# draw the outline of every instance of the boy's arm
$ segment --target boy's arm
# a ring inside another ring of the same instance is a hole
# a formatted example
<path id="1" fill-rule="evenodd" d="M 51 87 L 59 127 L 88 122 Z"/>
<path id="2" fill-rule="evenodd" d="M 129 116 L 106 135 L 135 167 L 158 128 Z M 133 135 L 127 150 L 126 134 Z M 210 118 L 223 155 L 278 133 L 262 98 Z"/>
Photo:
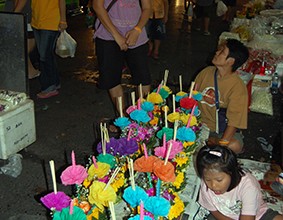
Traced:
<path id="1" fill-rule="evenodd" d="M 211 214 L 218 220 L 232 220 L 232 219 L 224 215 L 218 211 L 210 211 Z"/>
<path id="2" fill-rule="evenodd" d="M 60 17 L 59 30 L 63 31 L 64 30 L 67 28 L 66 13 L 66 4 L 65 0 L 59 0 L 59 7 Z"/>
<path id="3" fill-rule="evenodd" d="M 15 7 L 14 12 L 22 12 L 22 11 L 25 6 L 27 2 L 27 0 L 19 0 L 15 2 Z"/>
<path id="4" fill-rule="evenodd" d="M 164 4 L 164 15 L 163 22 L 166 23 L 167 23 L 168 19 L 169 5 L 168 0 L 163 0 Z"/>

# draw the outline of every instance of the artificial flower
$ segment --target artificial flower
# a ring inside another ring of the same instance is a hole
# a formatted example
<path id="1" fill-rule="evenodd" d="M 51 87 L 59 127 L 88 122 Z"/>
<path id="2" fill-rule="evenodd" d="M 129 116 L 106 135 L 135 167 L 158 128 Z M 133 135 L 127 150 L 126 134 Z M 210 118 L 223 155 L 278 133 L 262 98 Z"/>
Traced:
<path id="1" fill-rule="evenodd" d="M 184 127 L 180 127 L 182 128 L 177 129 L 177 134 L 176 138 L 181 141 L 194 141 L 196 140 L 196 136 L 194 131 L 190 128 Z"/>
<path id="2" fill-rule="evenodd" d="M 150 119 L 150 118 L 146 111 L 137 109 L 138 110 L 135 110 L 132 112 L 130 114 L 131 119 L 134 120 L 139 123 L 141 122 L 143 123 L 147 123 Z"/>
<path id="3" fill-rule="evenodd" d="M 135 186 L 135 189 L 132 188 L 132 186 L 125 188 L 123 195 L 124 200 L 133 208 L 137 207 L 140 203 L 141 199 L 142 201 L 146 201 L 148 198 L 148 196 L 144 189 L 138 186 Z"/>
<path id="4" fill-rule="evenodd" d="M 163 101 L 162 96 L 160 94 L 156 93 L 152 92 L 154 93 L 150 93 L 147 98 L 148 101 L 153 103 L 156 104 L 161 104 Z"/>
<path id="5" fill-rule="evenodd" d="M 173 185 L 176 189 L 180 189 L 181 186 L 184 181 L 184 173 L 182 172 L 178 172 L 175 180 L 173 183 Z"/>
<path id="6" fill-rule="evenodd" d="M 88 199 L 88 200 L 91 204 L 95 204 L 100 210 L 104 210 L 104 207 L 108 207 L 109 203 L 109 201 L 114 202 L 116 201 L 117 196 L 114 190 L 111 186 L 108 186 L 105 190 L 106 185 L 105 183 L 97 181 L 94 181 L 90 188 Z"/>
<path id="7" fill-rule="evenodd" d="M 194 105 L 197 105 L 197 101 L 192 98 L 188 97 L 183 97 L 185 98 L 180 99 L 180 106 L 183 108 L 188 110 L 193 108 Z"/>
<path id="8" fill-rule="evenodd" d="M 90 181 L 94 179 L 96 177 L 100 179 L 107 175 L 109 173 L 110 169 L 110 165 L 106 163 L 98 162 L 97 163 L 97 167 L 93 164 L 89 167 L 88 171 L 88 175 L 87 179 Z"/>
<path id="9" fill-rule="evenodd" d="M 131 122 L 130 122 L 129 118 L 125 117 L 121 117 L 117 118 L 114 122 L 114 126 L 115 125 L 121 128 L 122 129 L 123 129 L 128 126 Z"/>
<path id="10" fill-rule="evenodd" d="M 118 173 L 114 180 L 111 184 L 112 187 L 116 193 L 117 193 L 119 189 L 123 186 L 124 186 L 125 182 L 125 178 L 123 173 L 119 172 L 121 173 Z"/>
<path id="11" fill-rule="evenodd" d="M 154 110 L 154 106 L 152 102 L 146 101 L 142 103 L 141 108 L 147 112 L 153 111 Z"/>
<path id="12" fill-rule="evenodd" d="M 181 152 L 175 157 L 174 162 L 176 162 L 177 166 L 176 164 L 177 167 L 181 167 L 189 162 L 189 158 L 186 154 L 185 152 Z"/>
<path id="13" fill-rule="evenodd" d="M 168 216 L 169 219 L 172 220 L 178 218 L 184 211 L 185 206 L 183 202 L 180 198 L 177 193 L 174 193 L 175 196 L 173 205 L 171 206 Z"/>
<path id="14" fill-rule="evenodd" d="M 110 168 L 113 168 L 116 164 L 116 159 L 113 155 L 109 154 L 99 154 L 97 157 L 97 159 L 99 162 L 106 163 L 110 165 Z"/>
<path id="15" fill-rule="evenodd" d="M 99 219 L 99 214 L 100 212 L 98 208 L 96 207 L 94 208 L 93 208 L 91 213 L 88 215 L 87 216 L 87 220 Z"/>

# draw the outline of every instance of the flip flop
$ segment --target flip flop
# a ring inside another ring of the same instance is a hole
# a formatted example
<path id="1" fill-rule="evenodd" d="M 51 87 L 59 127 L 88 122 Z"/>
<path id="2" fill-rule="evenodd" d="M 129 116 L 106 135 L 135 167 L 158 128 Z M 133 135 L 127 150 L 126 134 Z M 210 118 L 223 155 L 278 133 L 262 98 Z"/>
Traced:
<path id="1" fill-rule="evenodd" d="M 269 153 L 270 154 L 272 154 L 273 148 L 274 147 L 270 144 L 268 142 L 265 138 L 261 137 L 258 137 L 257 140 L 260 144 L 263 150 Z"/>
<path id="2" fill-rule="evenodd" d="M 55 96 L 56 96 L 60 93 L 56 90 L 48 92 L 41 92 L 37 94 L 37 98 L 41 99 L 45 99 Z"/>
<path id="3" fill-rule="evenodd" d="M 282 196 L 283 196 L 283 185 L 280 183 L 276 181 L 274 182 L 269 186 L 272 188 L 273 192 L 274 191 L 278 194 Z"/>

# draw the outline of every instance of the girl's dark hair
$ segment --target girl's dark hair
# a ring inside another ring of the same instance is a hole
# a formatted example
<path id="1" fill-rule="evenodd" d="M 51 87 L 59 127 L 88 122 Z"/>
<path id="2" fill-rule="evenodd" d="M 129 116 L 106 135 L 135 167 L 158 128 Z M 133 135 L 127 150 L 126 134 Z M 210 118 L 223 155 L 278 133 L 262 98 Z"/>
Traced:
<path id="1" fill-rule="evenodd" d="M 227 39 L 226 41 L 226 45 L 229 50 L 229 54 L 228 54 L 227 58 L 231 57 L 235 59 L 235 61 L 232 67 L 232 71 L 234 72 L 235 71 L 241 66 L 245 63 L 249 56 L 249 52 L 247 47 L 244 44 L 237 40 L 233 39 Z"/>
<path id="2" fill-rule="evenodd" d="M 208 170 L 213 169 L 218 170 L 216 171 L 224 172 L 231 176 L 231 183 L 227 191 L 231 190 L 237 186 L 241 180 L 241 178 L 244 174 L 243 170 L 242 169 L 238 163 L 236 154 L 231 150 L 229 148 L 216 145 L 217 146 L 205 146 L 201 148 L 197 155 L 196 162 L 196 166 L 197 172 L 200 178 L 203 178 L 203 175 L 204 169 Z"/>

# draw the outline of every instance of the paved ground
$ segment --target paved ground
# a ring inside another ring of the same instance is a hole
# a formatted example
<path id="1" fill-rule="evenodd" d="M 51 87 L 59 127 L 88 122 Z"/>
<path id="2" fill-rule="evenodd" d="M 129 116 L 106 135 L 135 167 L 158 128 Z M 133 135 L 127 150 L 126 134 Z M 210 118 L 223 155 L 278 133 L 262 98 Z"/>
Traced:
<path id="1" fill-rule="evenodd" d="M 30 81 L 30 95 L 35 103 L 35 110 L 37 141 L 19 153 L 23 156 L 22 164 L 23 168 L 20 176 L 16 178 L 6 175 L 0 175 L 0 219 L 7 220 L 17 219 L 32 220 L 47 219 L 48 213 L 44 207 L 38 202 L 38 198 L 47 191 L 52 190 L 52 184 L 48 161 L 52 159 L 59 173 L 69 161 L 71 149 L 76 152 L 77 163 L 84 164 L 85 158 L 93 152 L 93 146 L 96 140 L 95 125 L 102 117 L 112 117 L 113 113 L 107 92 L 97 89 L 95 84 L 97 76 L 95 56 L 93 52 L 94 48 L 92 41 L 92 31 L 86 28 L 83 14 L 68 18 L 70 34 L 77 40 L 78 46 L 75 58 L 58 59 L 59 68 L 62 76 L 62 88 L 59 96 L 44 100 L 38 100 L 35 95 L 39 90 L 39 84 L 36 79 Z M 162 45 L 160 55 L 160 60 L 156 61 L 149 58 L 151 72 L 155 85 L 159 83 L 163 77 L 165 69 L 169 69 L 168 85 L 174 90 L 178 91 L 178 76 L 183 75 L 184 89 L 189 89 L 190 83 L 197 71 L 206 65 L 214 50 L 221 32 L 228 29 L 228 25 L 214 18 L 211 25 L 211 36 L 204 36 L 199 32 L 193 31 L 189 33 L 190 27 L 182 14 L 183 10 L 183 1 L 171 0 L 167 38 Z M 282 95 L 276 95 L 274 99 L 274 116 L 269 116 L 250 112 L 249 117 L 249 128 L 244 132 L 245 138 L 245 151 L 240 157 L 263 161 L 272 161 L 278 164 L 283 160 L 280 152 L 282 148 L 280 130 L 282 130 Z M 263 137 L 275 147 L 272 156 L 263 151 L 260 145 L 257 141 L 257 137 Z M 57 183 L 58 191 L 70 192 L 69 188 Z M 127 94 L 132 89 L 126 76 L 124 80 Z M 0 161 L 2 165 L 8 161 Z"/>

